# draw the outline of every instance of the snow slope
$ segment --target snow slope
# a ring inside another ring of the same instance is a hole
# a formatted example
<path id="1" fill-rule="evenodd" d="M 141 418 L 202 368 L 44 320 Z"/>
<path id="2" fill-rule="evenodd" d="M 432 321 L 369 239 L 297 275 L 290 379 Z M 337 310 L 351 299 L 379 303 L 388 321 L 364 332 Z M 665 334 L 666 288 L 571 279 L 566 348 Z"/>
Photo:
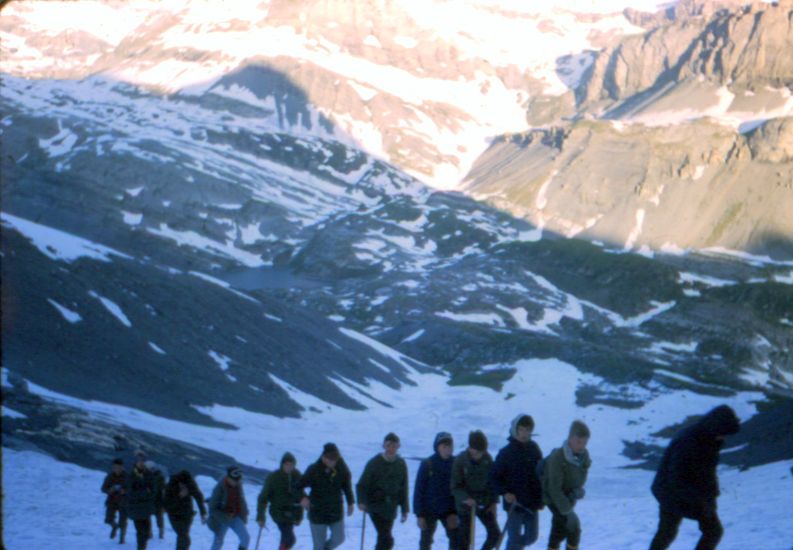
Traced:
<path id="1" fill-rule="evenodd" d="M 649 490 L 652 472 L 622 468 L 632 462 L 619 453 L 623 440 L 647 439 L 647 434 L 723 403 L 722 399 L 685 392 L 667 392 L 648 401 L 642 408 L 626 410 L 606 406 L 576 407 L 574 390 L 583 383 L 604 385 L 603 381 L 556 360 L 526 360 L 512 366 L 519 370 L 500 393 L 483 387 L 448 386 L 444 376 L 412 373 L 416 385 L 395 390 L 374 383 L 364 386 L 341 382 L 351 392 L 362 389 L 372 396 L 369 411 L 359 412 L 333 407 L 319 400 L 307 401 L 305 394 L 294 396 L 302 403 L 317 408 L 297 419 L 279 419 L 232 408 L 216 406 L 205 410 L 219 420 L 238 426 L 239 430 L 216 429 L 165 420 L 120 407 L 66 398 L 32 385 L 30 390 L 54 400 L 63 400 L 126 424 L 228 452 L 244 463 L 275 469 L 284 450 L 294 452 L 302 469 L 317 457 L 324 441 L 336 441 L 357 479 L 368 459 L 377 452 L 384 433 L 394 429 L 403 439 L 401 454 L 407 459 L 412 483 L 420 458 L 429 454 L 435 432 L 448 429 L 455 436 L 457 452 L 463 449 L 468 430 L 478 428 L 485 430 L 493 453 L 504 444 L 510 419 L 521 411 L 532 414 L 537 424 L 536 440 L 546 454 L 561 443 L 570 420 L 584 418 L 594 433 L 589 447 L 594 461 L 585 499 L 577 505 L 584 527 L 583 541 L 587 548 L 637 550 L 646 548 L 654 530 L 657 508 Z M 4 449 L 4 492 L 14 496 L 15 505 L 4 509 L 4 527 L 8 548 L 39 548 L 57 543 L 57 548 L 88 550 L 113 547 L 102 524 L 101 473 L 62 463 L 34 452 Z M 721 468 L 722 496 L 719 504 L 726 531 L 720 550 L 745 550 L 759 545 L 768 550 L 790 550 L 788 511 L 792 502 L 790 463 L 779 462 L 745 471 Z M 753 415 L 757 393 L 744 393 L 727 400 L 744 421 Z M 417 547 L 418 531 L 411 516 L 409 523 L 395 527 L 398 548 Z M 673 548 L 691 547 L 699 534 L 695 525 L 686 521 Z M 361 514 L 347 521 L 347 541 L 341 548 L 358 548 Z M 205 526 L 193 525 L 195 548 L 208 547 L 212 537 Z M 547 540 L 550 524 L 550 513 L 541 514 L 541 546 Z M 299 526 L 297 548 L 310 548 L 308 528 Z M 169 529 L 165 542 L 153 541 L 150 548 L 165 548 L 173 545 L 174 535 Z M 263 535 L 266 548 L 275 547 L 273 527 Z M 248 503 L 254 503 L 260 487 L 247 485 Z M 205 495 L 211 491 L 213 479 L 198 478 Z M 381 345 L 375 350 L 394 357 L 394 352 Z M 233 535 L 229 536 L 225 548 L 236 547 Z M 73 507 L 74 495 L 81 495 L 81 506 Z M 41 529 L 40 517 L 48 517 L 47 529 Z M 366 539 L 372 543 L 374 534 L 371 528 Z M 284 384 L 293 395 L 300 392 Z M 247 525 L 255 536 L 255 523 Z M 41 491 L 25 490 L 32 484 Z"/>

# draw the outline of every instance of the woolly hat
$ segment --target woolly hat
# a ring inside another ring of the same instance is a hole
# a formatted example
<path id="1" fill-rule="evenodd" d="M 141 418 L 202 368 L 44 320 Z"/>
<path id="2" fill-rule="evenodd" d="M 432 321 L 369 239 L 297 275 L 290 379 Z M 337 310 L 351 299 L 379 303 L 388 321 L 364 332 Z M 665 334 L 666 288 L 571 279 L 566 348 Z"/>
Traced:
<path id="1" fill-rule="evenodd" d="M 242 471 L 240 467 L 236 465 L 232 465 L 227 468 L 227 473 L 228 477 L 235 480 L 239 480 L 242 476 Z"/>
<path id="2" fill-rule="evenodd" d="M 192 476 L 188 470 L 182 470 L 173 476 L 171 479 L 181 483 L 188 484 L 192 480 Z"/>
<path id="3" fill-rule="evenodd" d="M 390 432 L 385 436 L 384 440 L 384 444 L 386 442 L 400 443 L 400 439 L 399 438 L 395 433 L 391 432 Z"/>
<path id="4" fill-rule="evenodd" d="M 479 430 L 476 430 L 469 433 L 469 446 L 475 450 L 483 452 L 487 451 L 488 446 L 488 442 L 487 438 L 483 432 Z"/>
<path id="5" fill-rule="evenodd" d="M 336 460 L 340 457 L 340 453 L 338 447 L 334 443 L 330 442 L 324 445 L 322 455 L 323 456 L 331 460 Z"/>
<path id="6" fill-rule="evenodd" d="M 113 466 L 114 465 L 123 465 L 124 464 L 122 459 L 121 458 L 117 458 L 112 461 Z"/>
<path id="7" fill-rule="evenodd" d="M 444 443 L 453 446 L 453 438 L 451 434 L 447 432 L 439 432 L 435 437 L 433 447 L 436 451 L 440 444 Z"/>
<path id="8" fill-rule="evenodd" d="M 283 467 L 283 464 L 289 462 L 287 463 L 296 464 L 296 461 L 297 463 L 295 456 L 291 453 L 286 451 L 282 457 L 280 465 L 281 464 Z"/>

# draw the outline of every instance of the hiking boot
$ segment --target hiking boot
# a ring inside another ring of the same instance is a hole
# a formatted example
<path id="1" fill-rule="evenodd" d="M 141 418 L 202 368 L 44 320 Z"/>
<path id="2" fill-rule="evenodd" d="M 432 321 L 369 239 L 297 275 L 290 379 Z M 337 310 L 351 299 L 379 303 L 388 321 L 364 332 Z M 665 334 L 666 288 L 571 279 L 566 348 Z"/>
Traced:
<path id="1" fill-rule="evenodd" d="M 111 527 L 112 527 L 111 530 L 109 537 L 110 539 L 114 539 L 118 531 L 119 525 L 114 523 Z"/>

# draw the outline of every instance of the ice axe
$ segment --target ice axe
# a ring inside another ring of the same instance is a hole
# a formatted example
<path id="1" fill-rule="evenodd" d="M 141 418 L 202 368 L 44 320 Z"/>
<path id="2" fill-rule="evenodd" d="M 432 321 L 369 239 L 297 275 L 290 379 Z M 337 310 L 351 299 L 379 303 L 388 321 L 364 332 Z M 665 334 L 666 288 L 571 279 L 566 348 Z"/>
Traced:
<path id="1" fill-rule="evenodd" d="M 496 545 L 494 550 L 498 550 L 500 549 L 507 532 L 507 527 L 509 523 L 509 520 L 517 504 L 517 501 L 513 501 L 510 505 L 509 510 L 508 508 L 507 518 L 503 528 L 500 534 Z"/>
<path id="2" fill-rule="evenodd" d="M 257 537 L 255 548 L 255 550 L 257 550 L 259 549 L 260 541 L 263 529 L 264 529 L 264 527 L 260 525 L 260 526 Z"/>
<path id="3" fill-rule="evenodd" d="M 366 519 L 367 515 L 365 511 L 364 514 L 362 522 L 361 539 L 360 546 L 360 550 L 364 549 L 365 538 L 366 524 Z"/>
<path id="4" fill-rule="evenodd" d="M 476 519 L 476 507 L 472 505 L 470 515 L 469 540 L 469 546 L 468 550 L 475 550 L 475 541 Z"/>

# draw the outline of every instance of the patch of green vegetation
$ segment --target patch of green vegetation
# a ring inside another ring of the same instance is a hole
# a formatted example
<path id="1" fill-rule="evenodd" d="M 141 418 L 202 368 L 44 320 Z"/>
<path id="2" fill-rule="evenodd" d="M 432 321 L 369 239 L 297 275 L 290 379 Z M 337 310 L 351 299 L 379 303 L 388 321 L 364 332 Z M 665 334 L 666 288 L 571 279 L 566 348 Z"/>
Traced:
<path id="1" fill-rule="evenodd" d="M 497 248 L 496 252 L 501 252 L 519 262 L 527 269 L 542 276 L 561 289 L 625 316 L 636 315 L 648 310 L 652 300 L 665 302 L 684 298 L 678 279 L 678 271 L 672 267 L 638 254 L 610 253 L 586 241 L 575 239 L 564 239 L 554 240 L 545 239 L 535 242 L 508 243 Z"/>
<path id="2" fill-rule="evenodd" d="M 765 321 L 776 324 L 781 318 L 788 317 L 793 311 L 793 286 L 787 284 L 775 282 L 769 282 L 761 284 L 744 284 L 732 285 L 713 289 L 709 291 L 708 296 L 750 309 L 757 317 Z"/>
<path id="3" fill-rule="evenodd" d="M 726 230 L 736 219 L 744 207 L 742 203 L 734 203 L 726 210 L 717 223 L 710 235 L 706 240 L 706 246 L 712 246 L 718 243 Z"/>

